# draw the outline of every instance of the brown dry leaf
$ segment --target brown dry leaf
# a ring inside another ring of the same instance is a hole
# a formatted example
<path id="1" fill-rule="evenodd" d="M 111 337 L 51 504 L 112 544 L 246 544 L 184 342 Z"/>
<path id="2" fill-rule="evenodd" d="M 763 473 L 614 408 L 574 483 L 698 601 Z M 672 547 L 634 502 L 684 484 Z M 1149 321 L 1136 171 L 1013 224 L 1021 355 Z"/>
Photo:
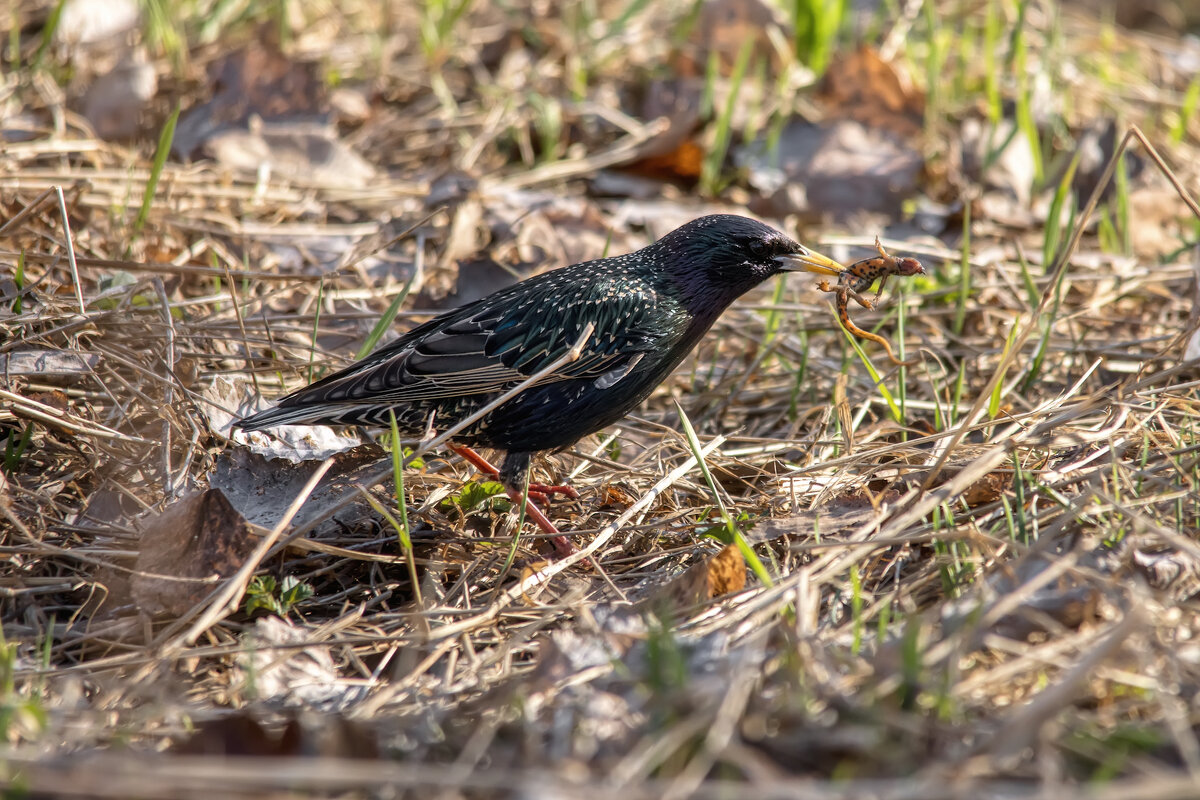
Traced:
<path id="1" fill-rule="evenodd" d="M 703 149 L 693 136 L 701 124 L 700 109 L 705 83 L 695 76 L 653 80 L 646 88 L 646 94 L 641 107 L 641 118 L 645 120 L 667 119 L 668 124 L 663 131 L 644 143 L 639 149 L 641 157 L 625 170 L 637 175 L 660 179 L 693 179 L 698 178 L 704 155 Z"/>
<path id="2" fill-rule="evenodd" d="M 321 121 L 328 106 L 325 87 L 317 62 L 294 62 L 269 41 L 260 41 L 216 60 L 209 67 L 209 77 L 215 88 L 212 99 L 192 109 L 179 120 L 172 146 L 173 152 L 185 158 L 190 157 L 215 134 L 232 129 L 244 129 L 253 116 L 263 120 L 294 120 Z"/>
<path id="3" fill-rule="evenodd" d="M 708 586 L 710 590 L 710 597 L 715 597 L 739 591 L 745 587 L 746 579 L 746 563 L 743 555 L 737 546 L 732 544 L 726 546 L 715 556 L 708 560 L 707 567 Z"/>
<path id="4" fill-rule="evenodd" d="M 422 288 L 423 293 L 434 299 L 440 299 L 453 291 L 458 278 L 459 262 L 479 253 L 487 243 L 487 233 L 483 223 L 483 206 L 477 196 L 470 196 L 459 203 L 452 213 L 452 222 L 433 275 L 426 276 Z"/>
<path id="5" fill-rule="evenodd" d="M 1013 477 L 1011 473 L 993 472 L 984 476 L 967 488 L 963 495 L 963 499 L 969 508 L 974 508 L 998 500 L 1012 484 Z"/>
<path id="6" fill-rule="evenodd" d="M 28 399 L 33 401 L 55 409 L 61 412 L 67 412 L 70 405 L 69 397 L 63 392 L 59 390 L 49 390 L 51 391 L 32 392 L 27 395 Z M 21 411 L 15 411 L 15 416 L 22 417 Z"/>
<path id="7" fill-rule="evenodd" d="M 599 504 L 601 508 L 609 506 L 615 506 L 623 508 L 627 508 L 635 502 L 635 498 L 621 486 L 609 483 L 604 485 L 601 490 L 599 497 Z"/>
<path id="8" fill-rule="evenodd" d="M 671 151 L 647 157 L 630 166 L 630 170 L 638 174 L 659 178 L 678 179 L 696 179 L 700 176 L 704 155 L 703 148 L 693 139 L 689 138 L 684 140 Z"/>
<path id="9" fill-rule="evenodd" d="M 766 55 L 772 76 L 782 64 L 767 32 L 772 25 L 783 31 L 785 42 L 790 36 L 776 9 L 761 0 L 710 0 L 701 7 L 698 22 L 692 37 L 692 42 L 698 51 L 696 59 L 682 57 L 676 66 L 682 75 L 702 75 L 712 54 L 719 56 L 719 66 L 723 75 L 728 76 L 732 71 L 742 47 L 747 40 L 753 41 L 752 53 L 759 58 Z M 752 57 L 750 70 L 752 75 L 756 68 Z"/>
<path id="10" fill-rule="evenodd" d="M 839 120 L 818 125 L 797 119 L 788 123 L 773 144 L 763 137 L 735 151 L 735 162 L 749 171 L 749 182 L 763 197 L 755 212 L 771 216 L 799 214 L 809 219 L 835 218 L 846 219 L 863 211 L 898 216 L 903 212 L 903 202 L 917 192 L 924 162 L 921 152 L 889 129 L 868 125 L 856 120 Z"/>
<path id="11" fill-rule="evenodd" d="M 56 390 L 39 392 L 31 392 L 24 396 L 31 401 L 64 414 L 69 413 L 70 402 L 69 398 L 64 392 Z M 69 427 L 59 425 L 42 417 L 30 414 L 19 405 L 12 405 L 12 416 L 30 422 L 36 422 L 61 434 L 72 438 L 76 436 L 78 432 Z"/>
<path id="12" fill-rule="evenodd" d="M 178 615 L 188 611 L 208 595 L 216 581 L 231 576 L 243 563 L 257 541 L 246 521 L 219 489 L 209 489 L 181 499 L 141 525 L 141 543 L 132 584 L 133 599 L 144 613 Z"/>
<path id="13" fill-rule="evenodd" d="M 831 117 L 856 120 L 871 128 L 881 128 L 906 137 L 916 136 L 922 132 L 925 104 L 925 94 L 914 86 L 911 79 L 903 69 L 882 59 L 874 48 L 864 44 L 853 53 L 836 57 L 830 65 L 818 94 L 826 104 Z"/>
<path id="14" fill-rule="evenodd" d="M 744 557 L 736 545 L 727 545 L 716 555 L 692 566 L 680 575 L 658 589 L 649 599 L 651 605 L 672 608 L 686 608 L 729 593 L 740 591 L 746 584 L 746 567 Z"/>
<path id="15" fill-rule="evenodd" d="M 99 137 L 106 140 L 132 139 L 144 131 L 143 116 L 147 106 L 154 97 L 158 88 L 157 74 L 144 48 L 138 47 L 124 54 L 119 62 L 110 70 L 96 78 L 85 91 L 81 110 Z"/>

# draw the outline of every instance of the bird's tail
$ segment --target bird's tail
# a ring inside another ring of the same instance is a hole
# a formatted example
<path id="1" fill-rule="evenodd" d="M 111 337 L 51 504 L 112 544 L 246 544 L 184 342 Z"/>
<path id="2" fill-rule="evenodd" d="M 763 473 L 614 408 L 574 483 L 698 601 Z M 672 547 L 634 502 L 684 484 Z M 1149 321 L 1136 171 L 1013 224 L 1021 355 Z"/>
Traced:
<path id="1" fill-rule="evenodd" d="M 319 409 L 304 406 L 286 407 L 277 406 L 257 413 L 250 416 L 234 422 L 232 427 L 241 429 L 245 431 L 255 431 L 282 425 L 318 423 L 325 414 Z"/>

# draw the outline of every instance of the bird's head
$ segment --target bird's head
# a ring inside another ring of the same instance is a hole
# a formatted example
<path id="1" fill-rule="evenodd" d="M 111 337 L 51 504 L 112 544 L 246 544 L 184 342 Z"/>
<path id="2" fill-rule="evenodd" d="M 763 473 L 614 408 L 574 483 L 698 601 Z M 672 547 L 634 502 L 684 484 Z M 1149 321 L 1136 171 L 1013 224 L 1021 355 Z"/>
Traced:
<path id="1" fill-rule="evenodd" d="M 809 249 L 769 226 L 749 218 L 733 215 L 710 215 L 695 220 L 664 236 L 656 245 L 694 311 L 706 308 L 718 314 L 735 299 L 771 276 L 788 271 L 802 271 L 836 277 L 846 270 L 841 264 Z"/>

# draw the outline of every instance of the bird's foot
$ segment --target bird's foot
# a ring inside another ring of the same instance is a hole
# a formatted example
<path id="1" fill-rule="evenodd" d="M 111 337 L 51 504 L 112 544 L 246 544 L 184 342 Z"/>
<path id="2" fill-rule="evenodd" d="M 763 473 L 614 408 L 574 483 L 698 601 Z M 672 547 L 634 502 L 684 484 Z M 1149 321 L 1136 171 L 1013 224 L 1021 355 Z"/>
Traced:
<path id="1" fill-rule="evenodd" d="M 546 505 L 553 494 L 562 494 L 572 499 L 578 499 L 579 495 L 572 487 L 565 485 L 530 484 L 523 493 L 518 478 L 523 479 L 528 465 L 528 454 L 510 454 L 504 463 L 505 471 L 496 468 L 471 448 L 461 445 L 451 445 L 451 449 L 482 472 L 498 479 L 505 487 L 506 494 L 518 508 L 524 499 L 526 517 L 532 521 L 545 533 L 550 535 L 550 541 L 559 559 L 578 553 L 578 548 L 560 533 L 540 509 L 538 505 Z"/>
<path id="2" fill-rule="evenodd" d="M 531 483 L 528 487 L 529 496 L 538 502 L 543 504 L 548 501 L 554 495 L 562 495 L 570 499 L 575 500 L 579 499 L 579 494 L 572 486 L 564 484 L 554 485 L 537 484 Z"/>
<path id="3" fill-rule="evenodd" d="M 562 558 L 578 553 L 578 548 L 563 535 L 558 530 L 532 500 L 533 491 L 531 491 L 524 497 L 526 516 L 531 520 L 545 533 L 550 535 L 550 541 L 558 558 Z M 523 498 L 522 494 L 517 488 L 509 488 L 506 492 L 514 504 L 519 505 Z"/>
<path id="4" fill-rule="evenodd" d="M 553 495 L 562 495 L 573 500 L 579 499 L 579 494 L 573 487 L 564 484 L 556 485 L 531 483 L 528 487 L 528 496 L 532 501 L 544 505 L 549 502 Z M 471 448 L 460 445 L 452 445 L 450 449 L 466 460 L 481 472 L 506 484 L 514 482 L 511 480 L 505 480 L 505 476 L 493 465 Z"/>

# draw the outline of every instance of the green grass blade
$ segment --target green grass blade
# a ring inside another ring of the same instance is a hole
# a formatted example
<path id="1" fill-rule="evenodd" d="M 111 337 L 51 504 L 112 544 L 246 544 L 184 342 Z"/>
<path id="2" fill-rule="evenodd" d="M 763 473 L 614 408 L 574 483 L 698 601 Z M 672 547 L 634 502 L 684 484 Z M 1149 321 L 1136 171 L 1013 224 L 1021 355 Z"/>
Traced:
<path id="1" fill-rule="evenodd" d="M 724 108 L 717 122 L 713 145 L 705 156 L 701 166 L 700 185 L 703 192 L 709 195 L 716 195 L 721 189 L 722 170 L 731 140 L 733 115 L 741 96 L 740 89 L 746 75 L 748 65 L 753 49 L 753 39 L 747 39 L 743 44 L 738 54 L 730 80 L 730 91 Z"/>
<path id="2" fill-rule="evenodd" d="M 151 170 L 144 192 L 141 206 L 133 227 L 132 236 L 135 238 L 141 234 L 151 209 L 159 180 L 170 151 L 180 111 L 180 106 L 176 105 L 166 122 L 160 134 Z"/>
<path id="3" fill-rule="evenodd" d="M 1196 75 L 1189 84 L 1180 108 L 1177 121 L 1172 127 L 1170 133 L 1170 141 L 1176 145 L 1180 144 L 1186 134 L 1189 121 L 1193 119 L 1200 105 L 1200 75 Z"/>
<path id="4" fill-rule="evenodd" d="M 1055 261 L 1064 230 L 1061 220 L 1063 210 L 1066 205 L 1067 198 L 1072 192 L 1072 184 L 1080 159 L 1083 150 L 1077 150 L 1071 160 L 1057 188 L 1050 207 L 1044 227 L 1043 244 L 1043 270 L 1048 270 Z"/>
<path id="5" fill-rule="evenodd" d="M 414 278 L 410 277 L 402 290 L 394 299 L 374 326 L 356 355 L 356 359 L 361 359 L 373 351 L 385 332 L 393 323 L 401 306 L 409 294 Z"/>
<path id="6" fill-rule="evenodd" d="M 1004 374 L 1005 370 L 1000 375 L 993 388 L 988 405 L 989 419 L 995 419 L 999 412 L 1004 388 Z M 1020 327 L 1015 320 L 1012 325 L 1000 358 L 1001 363 L 1005 360 L 1016 339 Z"/>
<path id="7" fill-rule="evenodd" d="M 702 453 L 702 447 L 692 424 L 681 406 L 676 402 L 676 406 L 689 447 L 697 461 L 703 476 L 721 515 L 728 532 L 749 566 L 763 584 L 769 587 L 774 585 L 774 581 L 757 555 L 747 541 L 726 507 Z"/>
<path id="8" fill-rule="evenodd" d="M 404 455 L 394 410 L 389 408 L 389 418 L 391 438 L 390 442 L 393 467 L 394 487 L 400 518 L 398 524 L 387 513 L 383 512 L 396 531 L 406 560 L 415 597 L 419 606 L 423 605 L 412 544 L 405 495 L 403 470 L 404 466 Z"/>
<path id="9" fill-rule="evenodd" d="M 884 385 L 882 376 L 874 366 L 869 357 L 859 344 L 857 339 L 850 332 L 840 325 L 839 319 L 839 327 L 871 377 L 873 382 L 887 405 L 894 421 L 903 425 L 903 415 L 899 405 L 889 389 Z"/>
<path id="10" fill-rule="evenodd" d="M 58 0 L 51 12 L 41 32 L 41 39 L 33 60 L 32 65 L 34 71 L 41 70 L 45 58 L 53 42 L 54 36 L 59 25 L 67 0 Z"/>
<path id="11" fill-rule="evenodd" d="M 313 383 L 313 376 L 315 355 L 323 295 L 324 279 L 322 278 L 318 284 L 313 327 L 310 342 L 310 348 L 308 368 L 308 382 Z"/>
<path id="12" fill-rule="evenodd" d="M 971 203 L 966 201 L 963 208 L 963 224 L 962 245 L 960 259 L 960 272 L 953 328 L 955 335 L 961 335 L 965 322 L 965 317 L 971 278 L 970 270 L 971 226 Z"/>

